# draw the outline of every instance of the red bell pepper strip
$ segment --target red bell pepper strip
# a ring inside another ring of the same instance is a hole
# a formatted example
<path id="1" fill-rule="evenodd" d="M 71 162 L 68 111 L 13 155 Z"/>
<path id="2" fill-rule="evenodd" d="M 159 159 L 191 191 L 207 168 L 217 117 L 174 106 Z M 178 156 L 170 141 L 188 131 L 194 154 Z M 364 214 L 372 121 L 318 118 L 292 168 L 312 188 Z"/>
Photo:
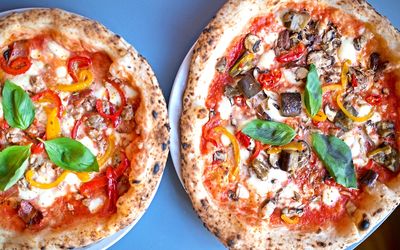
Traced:
<path id="1" fill-rule="evenodd" d="M 116 174 L 111 166 L 108 166 L 106 170 L 107 185 L 107 189 L 108 201 L 109 199 L 108 205 L 107 212 L 112 213 L 116 212 L 117 208 L 116 209 L 116 204 L 118 199 L 117 182 L 117 178 Z"/>
<path id="2" fill-rule="evenodd" d="M 250 137 L 246 135 L 240 131 L 238 131 L 235 135 L 237 139 L 240 143 L 242 145 L 246 148 L 248 148 L 250 144 Z"/>
<path id="3" fill-rule="evenodd" d="M 252 162 L 253 160 L 257 158 L 257 157 L 260 153 L 263 147 L 262 146 L 261 142 L 255 140 L 255 147 L 253 151 L 253 154 L 249 157 L 249 161 Z"/>
<path id="4" fill-rule="evenodd" d="M 105 175 L 101 175 L 96 177 L 92 180 L 88 182 L 82 184 L 80 188 L 80 193 L 84 195 L 89 197 L 93 194 L 95 190 L 106 187 L 108 183 L 108 179 L 107 174 Z M 113 171 L 115 174 L 116 181 L 117 180 L 125 173 L 129 166 L 129 161 L 124 153 L 120 153 L 122 158 L 121 162 Z"/>
<path id="5" fill-rule="evenodd" d="M 72 139 L 76 139 L 80 125 L 84 122 L 83 121 L 87 119 L 87 115 L 83 115 L 79 120 L 76 120 L 74 125 L 71 131 L 71 137 Z"/>
<path id="6" fill-rule="evenodd" d="M 32 97 L 32 100 L 37 102 L 38 101 L 48 102 L 55 105 L 55 108 L 57 108 L 57 114 L 58 118 L 61 118 L 62 117 L 63 109 L 62 103 L 60 98 L 54 91 L 50 90 L 46 90 L 37 94 Z"/>
<path id="7" fill-rule="evenodd" d="M 121 100 L 121 104 L 119 108 L 115 111 L 109 113 L 111 114 L 107 114 L 104 112 L 103 105 L 103 104 L 101 100 L 97 100 L 96 103 L 96 108 L 99 113 L 102 117 L 106 119 L 110 119 L 114 124 L 115 127 L 117 125 L 117 121 L 119 118 L 126 104 L 126 99 L 125 95 L 123 91 L 120 87 L 120 84 L 112 80 L 108 79 L 107 82 L 108 82 L 116 89 L 120 96 Z"/>
<path id="8" fill-rule="evenodd" d="M 22 74 L 29 70 L 30 67 L 32 63 L 31 62 L 28 57 L 19 57 L 10 62 L 7 62 L 3 55 L 0 59 L 0 65 L 3 70 L 7 73 L 13 75 L 17 75 Z"/>
<path id="9" fill-rule="evenodd" d="M 381 104 L 382 100 L 382 97 L 378 95 L 374 94 L 370 94 L 372 95 L 368 95 L 365 99 L 369 104 L 375 106 Z"/>
<path id="10" fill-rule="evenodd" d="M 43 142 L 40 142 L 31 146 L 31 154 L 39 154 L 43 152 L 44 150 L 44 146 Z"/>
<path id="11" fill-rule="evenodd" d="M 79 77 L 78 79 L 77 73 L 79 69 L 87 69 L 92 65 L 92 61 L 90 58 L 81 56 L 73 56 L 68 59 L 67 66 L 68 72 L 74 82 L 79 82 Z"/>
<path id="12" fill-rule="evenodd" d="M 215 136 L 213 136 L 214 130 L 214 128 L 220 125 L 221 123 L 221 121 L 219 113 L 210 118 L 210 119 L 202 128 L 201 148 L 201 150 L 203 153 L 207 152 L 207 145 L 209 142 L 213 144 L 216 147 L 218 147 L 218 143 Z"/>
<path id="13" fill-rule="evenodd" d="M 305 54 L 306 50 L 306 48 L 304 44 L 302 43 L 298 43 L 298 45 L 297 45 L 289 51 L 285 53 L 280 55 L 281 56 L 276 57 L 276 61 L 277 61 L 280 63 L 287 63 L 298 60 L 299 59 Z"/>
<path id="14" fill-rule="evenodd" d="M 358 81 L 354 73 L 353 75 L 352 73 L 351 78 L 351 83 L 352 87 L 357 87 L 358 85 Z"/>
<path id="15" fill-rule="evenodd" d="M 258 77 L 258 80 L 264 89 L 270 89 L 275 87 L 275 86 L 280 80 L 282 76 L 282 73 L 280 69 L 274 69 L 267 73 L 260 74 Z"/>

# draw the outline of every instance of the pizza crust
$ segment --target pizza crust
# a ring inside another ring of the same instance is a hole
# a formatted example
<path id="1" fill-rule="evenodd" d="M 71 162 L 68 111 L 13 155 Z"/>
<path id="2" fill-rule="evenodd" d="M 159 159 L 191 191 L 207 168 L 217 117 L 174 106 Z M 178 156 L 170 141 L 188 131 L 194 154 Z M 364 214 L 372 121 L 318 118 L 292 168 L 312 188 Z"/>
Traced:
<path id="1" fill-rule="evenodd" d="M 14 40 L 29 39 L 43 32 L 51 32 L 56 41 L 71 50 L 105 51 L 113 61 L 109 71 L 112 75 L 132 84 L 139 92 L 141 101 L 135 117 L 140 134 L 140 138 L 133 142 L 133 150 L 126 155 L 131 161 L 131 171 L 129 175 L 130 187 L 127 193 L 120 197 L 117 204 L 117 212 L 108 219 L 98 219 L 78 221 L 74 224 L 51 230 L 43 231 L 36 235 L 28 234 L 17 234 L 0 228 L 0 249 L 50 249 L 82 247 L 91 244 L 124 228 L 137 220 L 148 207 L 162 176 L 169 149 L 169 122 L 167 117 L 166 104 L 154 73 L 145 59 L 135 49 L 119 36 L 111 32 L 98 22 L 67 12 L 57 9 L 35 9 L 20 13 L 14 13 L 0 20 L 0 43 L 1 47 Z"/>
<path id="2" fill-rule="evenodd" d="M 379 14 L 364 0 L 328 0 L 312 1 L 308 0 L 296 1 L 285 0 L 281 1 L 273 0 L 252 0 L 240 1 L 232 0 L 227 2 L 201 34 L 194 49 L 187 86 L 183 98 L 183 110 L 181 118 L 181 152 L 182 174 L 184 185 L 190 197 L 195 210 L 203 221 L 206 228 L 219 238 L 223 244 L 231 249 L 305 249 L 309 248 L 340 249 L 345 248 L 358 240 L 372 229 L 385 213 L 395 208 L 400 201 L 399 182 L 395 183 L 396 193 L 391 191 L 386 187 L 382 187 L 377 191 L 371 191 L 375 197 L 374 201 L 380 201 L 374 206 L 365 206 L 364 211 L 372 217 L 370 226 L 367 230 L 360 232 L 355 223 L 355 215 L 350 215 L 343 220 L 340 232 L 331 227 L 312 232 L 305 233 L 284 228 L 271 228 L 267 225 L 252 227 L 243 223 L 233 214 L 226 210 L 220 209 L 203 185 L 204 160 L 200 150 L 200 140 L 202 132 L 202 126 L 208 121 L 209 113 L 205 103 L 210 85 L 214 77 L 217 62 L 225 53 L 231 44 L 233 39 L 241 34 L 245 34 L 251 19 L 258 16 L 263 16 L 290 3 L 302 3 L 326 5 L 335 7 L 347 13 L 353 14 L 358 18 L 372 24 L 375 33 L 381 35 L 387 42 L 395 61 L 399 61 L 400 55 L 400 34 L 390 23 L 387 19 Z M 380 194 L 390 194 L 390 198 L 381 199 Z M 380 208 L 385 209 L 380 213 L 374 213 Z M 398 93 L 400 97 L 400 83 L 398 83 Z"/>

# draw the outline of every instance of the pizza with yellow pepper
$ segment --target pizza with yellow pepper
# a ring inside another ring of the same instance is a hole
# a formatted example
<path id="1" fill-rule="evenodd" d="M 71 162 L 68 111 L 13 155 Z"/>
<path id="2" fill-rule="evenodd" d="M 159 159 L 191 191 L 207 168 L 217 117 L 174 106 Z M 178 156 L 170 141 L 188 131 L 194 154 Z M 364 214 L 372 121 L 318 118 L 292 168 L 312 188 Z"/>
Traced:
<path id="1" fill-rule="evenodd" d="M 149 204 L 162 174 L 168 151 L 169 129 L 165 102 L 153 72 L 143 57 L 120 37 L 114 34 L 97 22 L 57 9 L 36 9 L 9 15 L 0 20 L 0 78 L 1 88 L 0 125 L 0 249 L 22 249 L 71 248 L 85 246 L 103 238 L 129 225 L 141 215 Z"/>
<path id="2" fill-rule="evenodd" d="M 310 1 L 232 0 L 227 2 L 214 19 L 205 29 L 196 44 L 191 64 L 188 82 L 183 99 L 183 110 L 181 119 L 182 171 L 183 180 L 194 207 L 209 230 L 231 249 L 343 249 L 359 240 L 369 232 L 400 203 L 399 189 L 400 143 L 399 139 L 400 49 L 400 36 L 397 30 L 364 1 L 336 0 Z"/>

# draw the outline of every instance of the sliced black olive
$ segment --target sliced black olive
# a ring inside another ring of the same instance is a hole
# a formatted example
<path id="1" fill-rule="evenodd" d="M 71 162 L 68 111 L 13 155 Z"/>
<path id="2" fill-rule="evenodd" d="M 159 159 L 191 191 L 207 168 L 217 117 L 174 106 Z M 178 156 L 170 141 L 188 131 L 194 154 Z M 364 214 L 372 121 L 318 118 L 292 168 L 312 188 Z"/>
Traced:
<path id="1" fill-rule="evenodd" d="M 378 174 L 372 170 L 367 170 L 365 174 L 361 177 L 360 182 L 362 185 L 369 186 L 369 187 L 373 185 L 377 179 L 378 178 Z"/>
<path id="2" fill-rule="evenodd" d="M 238 85 L 239 90 L 243 93 L 246 98 L 248 99 L 254 96 L 262 90 L 261 87 L 261 86 L 254 78 L 251 74 L 247 74 L 239 80 Z"/>
<path id="3" fill-rule="evenodd" d="M 282 93 L 281 96 L 281 111 L 283 116 L 287 117 L 291 117 L 299 115 L 301 112 L 301 96 L 299 92 L 290 93 L 286 92 L 288 93 Z"/>

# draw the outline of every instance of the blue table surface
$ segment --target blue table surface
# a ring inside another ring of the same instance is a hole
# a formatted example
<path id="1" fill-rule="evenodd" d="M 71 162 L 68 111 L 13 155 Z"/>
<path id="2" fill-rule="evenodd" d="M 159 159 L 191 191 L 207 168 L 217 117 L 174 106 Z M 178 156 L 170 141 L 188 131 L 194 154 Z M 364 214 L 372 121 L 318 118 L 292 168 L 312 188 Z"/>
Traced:
<path id="1" fill-rule="evenodd" d="M 78 1 L 64 0 L 60 1 L 10 0 L 1 0 L 0 5 L 0 11 L 5 11 L 10 9 L 32 7 L 58 7 L 97 20 L 114 32 L 122 36 L 138 50 L 141 54 L 145 56 L 155 72 L 167 101 L 169 97 L 175 75 L 185 55 L 203 29 L 225 1 L 221 0 L 130 0 L 110 1 L 90 0 Z M 169 158 L 160 187 L 152 203 L 146 213 L 133 229 L 110 249 L 179 249 L 183 250 L 224 249 L 215 237 L 205 229 L 193 210 L 189 199 L 179 181 L 170 158 Z M 400 1 L 396 0 L 370 0 L 369 2 L 382 14 L 388 17 L 395 27 L 400 27 L 400 17 L 398 13 Z"/>

